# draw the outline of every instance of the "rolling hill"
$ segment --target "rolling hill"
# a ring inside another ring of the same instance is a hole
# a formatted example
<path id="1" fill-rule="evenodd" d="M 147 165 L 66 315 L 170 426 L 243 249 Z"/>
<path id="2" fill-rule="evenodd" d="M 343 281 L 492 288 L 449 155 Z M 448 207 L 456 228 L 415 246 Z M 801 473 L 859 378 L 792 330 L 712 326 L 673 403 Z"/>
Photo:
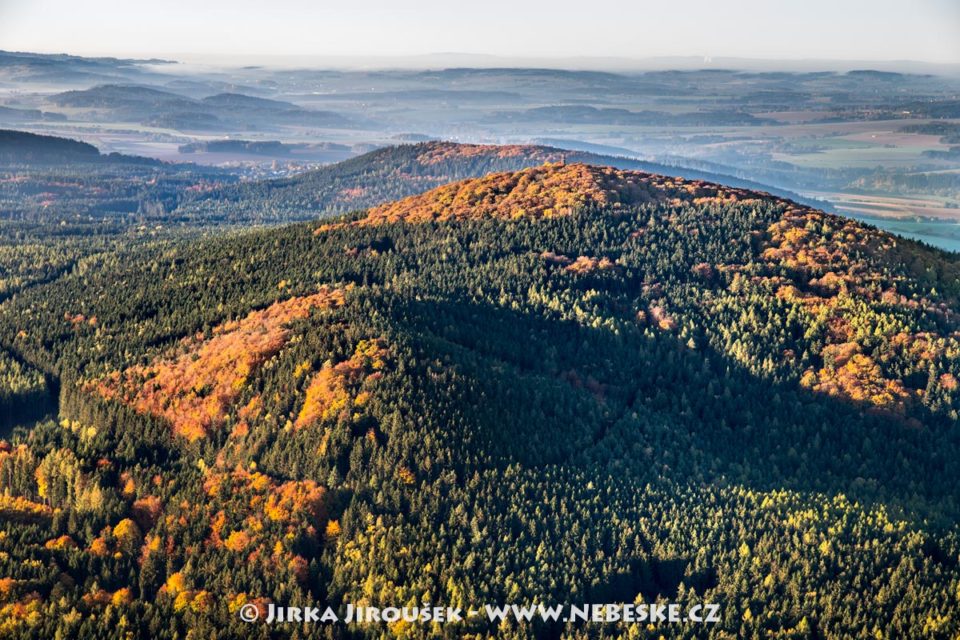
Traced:
<path id="1" fill-rule="evenodd" d="M 539 145 L 484 145 L 432 141 L 375 150 L 361 156 L 289 178 L 246 183 L 204 193 L 181 206 L 176 214 L 193 219 L 212 221 L 233 219 L 263 222 L 295 221 L 339 214 L 380 204 L 425 191 L 437 186 L 464 178 L 481 176 L 498 171 L 514 171 L 538 166 L 546 162 L 565 162 L 614 167 L 721 183 L 734 187 L 763 191 L 800 201 L 805 201 L 795 194 L 741 179 L 700 170 Z"/>
<path id="2" fill-rule="evenodd" d="M 20 293 L 0 307 L 0 344 L 61 383 L 60 423 L 46 422 L 0 447 L 0 506 L 12 532 L 0 539 L 6 629 L 39 637 L 110 631 L 121 617 L 130 633 L 160 638 L 218 634 L 258 638 L 267 627 L 244 624 L 235 613 L 245 603 L 389 604 L 426 602 L 465 607 L 499 603 L 664 602 L 720 604 L 721 620 L 713 624 L 492 623 L 478 618 L 442 627 L 450 637 L 609 638 L 650 631 L 668 637 L 854 637 L 866 628 L 886 637 L 951 638 L 957 634 L 959 431 L 958 259 L 767 193 L 577 162 L 561 151 L 536 149 L 549 164 L 463 179 L 343 217 L 155 246 L 135 246 Z M 530 149 L 423 145 L 379 152 L 381 174 L 358 162 L 356 181 L 417 166 L 423 187 L 451 172 L 529 162 Z M 432 627 L 398 623 L 350 628 L 357 637 L 432 637 Z M 339 627 L 304 626 L 303 637 L 339 636 Z M 382 193 L 375 178 L 358 200 Z"/>
<path id="3" fill-rule="evenodd" d="M 53 162 L 57 163 L 75 161 L 95 161 L 100 159 L 100 154 L 97 148 L 89 144 L 65 138 L 50 136 L 39 135 L 26 132 L 0 129 L 0 162 L 9 163 L 20 163 L 24 164 L 36 162 L 48 163 Z"/>
<path id="4" fill-rule="evenodd" d="M 93 145 L 68 138 L 35 134 L 23 131 L 0 129 L 0 164 L 27 166 L 35 163 L 40 165 L 101 162 L 153 165 L 160 165 L 159 161 L 148 158 L 118 154 L 103 154 Z"/>
<path id="5" fill-rule="evenodd" d="M 25 84 L 34 83 L 49 85 L 51 84 L 82 85 L 94 82 L 143 81 L 151 80 L 162 75 L 150 69 L 152 65 L 170 64 L 170 61 L 155 59 L 128 59 L 104 57 L 94 58 L 60 54 L 43 54 L 23 52 L 0 51 L 0 80 Z"/>
<path id="6" fill-rule="evenodd" d="M 128 84 L 104 84 L 80 90 L 73 90 L 51 95 L 47 101 L 59 108 L 82 110 L 91 120 L 134 122 L 150 125 L 191 130 L 272 129 L 278 126 L 290 125 L 338 128 L 353 128 L 358 125 L 354 120 L 336 112 L 303 109 L 291 103 L 234 93 L 221 93 L 198 99 L 151 86 Z"/>

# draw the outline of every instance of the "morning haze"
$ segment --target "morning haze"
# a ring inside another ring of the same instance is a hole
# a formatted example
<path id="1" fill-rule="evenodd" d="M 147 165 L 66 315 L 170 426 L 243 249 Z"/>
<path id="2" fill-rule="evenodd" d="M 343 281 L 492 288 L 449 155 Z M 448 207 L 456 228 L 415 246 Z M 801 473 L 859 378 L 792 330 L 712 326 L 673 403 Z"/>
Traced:
<path id="1" fill-rule="evenodd" d="M 823 0 L 776 2 L 757 0 L 662 2 L 613 1 L 599 6 L 568 0 L 517 2 L 498 0 L 472 4 L 429 0 L 401 3 L 386 0 L 352 3 L 282 0 L 270 3 L 218 0 L 201 3 L 181 0 L 158 3 L 134 3 L 117 0 L 97 0 L 81 3 L 52 0 L 4 0 L 0 5 L 0 47 L 7 49 L 104 55 L 168 56 L 221 59 L 230 55 L 253 61 L 258 56 L 306 59 L 324 57 L 380 58 L 453 52 L 499 56 L 523 65 L 522 59 L 565 58 L 615 59 L 610 64 L 623 67 L 622 61 L 663 57 L 861 60 L 909 60 L 947 64 L 960 62 L 960 5 L 949 0 L 854 0 L 846 2 Z"/>

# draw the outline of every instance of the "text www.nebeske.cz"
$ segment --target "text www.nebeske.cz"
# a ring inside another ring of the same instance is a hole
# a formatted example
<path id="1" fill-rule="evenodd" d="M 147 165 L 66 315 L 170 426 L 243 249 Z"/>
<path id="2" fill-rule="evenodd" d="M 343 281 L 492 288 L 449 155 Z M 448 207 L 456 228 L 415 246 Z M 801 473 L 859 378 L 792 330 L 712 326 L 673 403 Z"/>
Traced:
<path id="1" fill-rule="evenodd" d="M 454 623 L 477 618 L 498 622 L 508 619 L 518 622 L 536 622 L 651 623 L 716 623 L 721 620 L 720 607 L 716 604 L 693 604 L 686 610 L 679 604 L 639 604 L 525 605 L 483 606 L 478 609 L 466 609 L 426 605 L 418 607 L 372 607 L 347 605 L 341 613 L 332 608 L 279 606 L 271 603 L 261 605 L 247 604 L 240 608 L 239 615 L 246 622 L 261 621 L 268 624 L 285 623 L 353 624 L 403 621 L 413 623 Z"/>

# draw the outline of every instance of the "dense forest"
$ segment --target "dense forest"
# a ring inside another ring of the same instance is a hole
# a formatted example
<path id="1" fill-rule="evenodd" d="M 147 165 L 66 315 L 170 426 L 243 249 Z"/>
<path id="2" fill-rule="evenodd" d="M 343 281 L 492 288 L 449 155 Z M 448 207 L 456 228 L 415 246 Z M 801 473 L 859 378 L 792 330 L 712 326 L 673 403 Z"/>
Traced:
<path id="1" fill-rule="evenodd" d="M 381 153 L 416 155 L 417 174 L 383 165 L 350 161 L 304 179 L 318 182 L 303 210 L 363 208 L 326 219 L 214 236 L 100 237 L 98 250 L 29 238 L 33 259 L 2 258 L 9 292 L 0 306 L 0 401 L 5 410 L 29 394 L 59 392 L 59 410 L 0 443 L 0 634 L 21 637 L 181 637 L 816 638 L 956 638 L 960 630 L 960 473 L 958 308 L 960 263 L 955 257 L 830 214 L 743 188 L 580 164 L 549 154 L 527 170 L 528 152 L 461 149 L 451 166 L 448 147 L 427 145 Z M 266 626 L 241 622 L 236 612 L 245 604 L 394 606 L 664 601 L 721 605 L 718 624 L 487 623 Z M 291 208 L 306 191 L 257 182 L 196 206 L 242 209 L 246 194 Z"/>

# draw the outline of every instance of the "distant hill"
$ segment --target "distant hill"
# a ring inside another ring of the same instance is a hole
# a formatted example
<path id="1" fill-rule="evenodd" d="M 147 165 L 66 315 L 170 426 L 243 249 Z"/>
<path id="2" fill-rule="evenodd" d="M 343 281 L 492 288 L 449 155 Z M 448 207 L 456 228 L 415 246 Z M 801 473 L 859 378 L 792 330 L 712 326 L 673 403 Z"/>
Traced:
<path id="1" fill-rule="evenodd" d="M 218 140 L 194 142 L 179 146 L 177 150 L 181 153 L 214 152 L 219 153 L 245 153 L 270 156 L 281 155 L 287 155 L 290 151 L 289 146 L 277 141 Z"/>
<path id="2" fill-rule="evenodd" d="M 445 142 L 426 142 L 384 148 L 335 164 L 289 178 L 239 184 L 202 194 L 182 206 L 180 213 L 205 219 L 236 218 L 263 221 L 303 220 L 372 206 L 422 192 L 445 183 L 499 171 L 511 171 L 557 162 L 580 163 L 723 183 L 729 186 L 764 191 L 800 202 L 809 202 L 796 194 L 734 177 L 698 170 L 618 157 L 537 145 L 480 145 Z"/>
<path id="3" fill-rule="evenodd" d="M 147 126 L 173 129 L 184 131 L 221 131 L 227 128 L 224 122 L 214 114 L 200 111 L 184 111 L 180 112 L 158 113 L 144 117 L 141 122 Z"/>
<path id="4" fill-rule="evenodd" d="M 208 140 L 189 143 L 178 147 L 179 152 L 187 154 L 198 153 L 229 153 L 259 155 L 269 157 L 289 157 L 295 155 L 299 157 L 308 157 L 312 154 L 319 154 L 333 152 L 349 153 L 351 146 L 331 142 L 319 143 L 285 143 L 275 140 L 264 140 L 260 141 L 231 139 L 229 140 Z"/>
<path id="5" fill-rule="evenodd" d="M 85 57 L 62 54 L 44 54 L 25 52 L 0 51 L 0 80 L 21 83 L 57 84 L 74 86 L 95 83 L 142 81 L 160 75 L 146 66 L 170 63 L 166 60 L 154 59 L 131 59 L 107 57 Z"/>
<path id="6" fill-rule="evenodd" d="M 162 165 L 157 159 L 115 153 L 103 154 L 93 145 L 72 139 L 54 136 L 36 134 L 23 131 L 0 129 L 0 162 L 12 164 L 56 164 L 76 162 L 105 162 L 119 164 Z"/>
<path id="7" fill-rule="evenodd" d="M 235 120 L 240 121 L 254 117 L 263 118 L 265 122 L 279 124 L 304 124 L 325 127 L 350 127 L 354 124 L 351 119 L 332 111 L 310 110 L 304 109 L 292 103 L 235 93 L 221 93 L 201 99 L 204 105 L 215 109 L 221 119 L 228 121 Z"/>
<path id="8" fill-rule="evenodd" d="M 0 123 L 17 123 L 41 121 L 64 121 L 68 118 L 62 114 L 47 112 L 43 112 L 37 109 L 24 109 L 5 106 L 0 106 Z"/>
<path id="9" fill-rule="evenodd" d="M 292 103 L 251 96 L 235 93 L 221 93 L 201 99 L 203 103 L 220 108 L 234 108 L 255 109 L 273 111 L 278 111 L 299 110 L 300 108 Z"/>
<path id="10" fill-rule="evenodd" d="M 10 163 L 50 163 L 74 161 L 99 161 L 101 156 L 99 151 L 94 145 L 66 138 L 34 134 L 22 131 L 6 130 L 0 130 L 0 161 Z"/>
<path id="11" fill-rule="evenodd" d="M 587 105 L 557 105 L 520 110 L 496 112 L 485 118 L 484 122 L 492 123 L 509 122 L 537 123 L 588 124 L 623 126 L 641 126 L 646 125 L 669 126 L 735 126 L 769 124 L 774 122 L 739 111 L 731 110 L 699 111 L 687 113 L 673 114 L 660 111 L 632 111 L 620 108 L 600 108 Z"/>
<path id="12" fill-rule="evenodd" d="M 57 107 L 92 110 L 94 118 L 100 111 L 100 119 L 116 119 L 185 130 L 221 130 L 231 128 L 272 128 L 285 125 L 301 125 L 336 128 L 348 128 L 356 125 L 352 119 L 331 111 L 315 111 L 303 109 L 291 103 L 232 93 L 221 93 L 201 99 L 197 99 L 149 86 L 108 84 L 81 90 L 63 92 L 50 97 L 49 101 Z"/>
<path id="13" fill-rule="evenodd" d="M 133 111 L 150 108 L 158 109 L 190 108 L 197 103 L 191 99 L 178 94 L 146 86 L 136 85 L 101 85 L 89 89 L 68 91 L 51 96 L 49 100 L 57 106 L 75 108 L 90 108 Z"/>

